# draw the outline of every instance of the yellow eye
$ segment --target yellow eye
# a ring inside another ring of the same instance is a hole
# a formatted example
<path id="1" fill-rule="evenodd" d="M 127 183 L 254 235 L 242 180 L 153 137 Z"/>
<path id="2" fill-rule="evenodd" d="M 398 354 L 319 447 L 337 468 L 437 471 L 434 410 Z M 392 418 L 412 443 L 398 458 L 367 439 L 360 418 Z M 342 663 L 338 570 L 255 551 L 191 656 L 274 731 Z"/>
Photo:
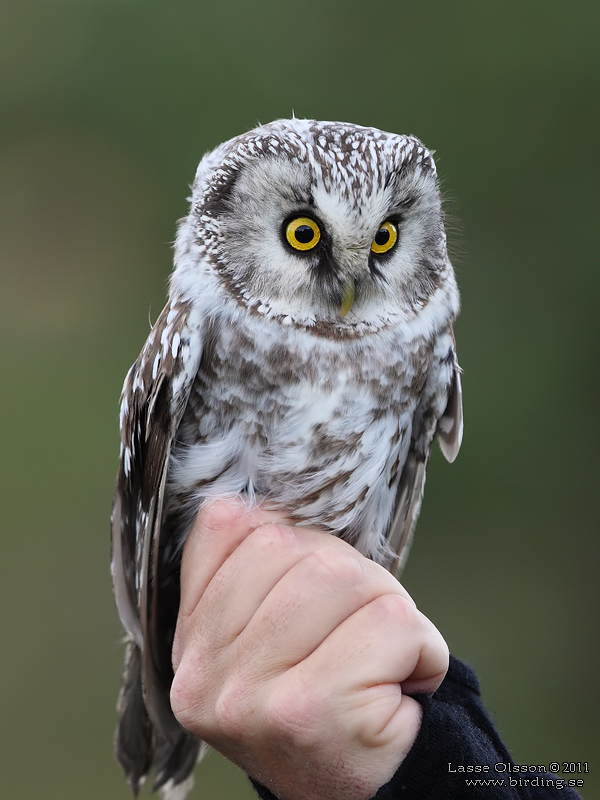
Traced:
<path id="1" fill-rule="evenodd" d="M 285 236 L 288 243 L 292 248 L 302 251 L 307 251 L 312 249 L 319 243 L 321 236 L 320 228 L 315 221 L 308 217 L 298 217 L 291 220 L 287 225 L 285 229 Z"/>
<path id="2" fill-rule="evenodd" d="M 397 228 L 395 224 L 388 220 L 381 225 L 372 243 L 371 248 L 372 252 L 379 254 L 384 254 L 391 250 L 397 242 L 398 234 Z"/>

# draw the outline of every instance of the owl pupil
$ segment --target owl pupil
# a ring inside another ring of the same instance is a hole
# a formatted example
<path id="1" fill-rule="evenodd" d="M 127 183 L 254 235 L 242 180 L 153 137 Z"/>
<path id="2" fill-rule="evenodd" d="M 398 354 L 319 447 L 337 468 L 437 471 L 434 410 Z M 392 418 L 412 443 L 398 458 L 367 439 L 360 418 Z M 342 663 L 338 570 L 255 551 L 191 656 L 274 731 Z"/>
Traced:
<path id="1" fill-rule="evenodd" d="M 307 244 L 312 241 L 315 235 L 313 229 L 308 225 L 300 225 L 295 229 L 294 234 L 297 241 L 302 244 Z"/>
<path id="2" fill-rule="evenodd" d="M 390 238 L 390 232 L 385 228 L 380 228 L 375 237 L 375 243 L 379 246 L 384 246 L 389 242 Z"/>

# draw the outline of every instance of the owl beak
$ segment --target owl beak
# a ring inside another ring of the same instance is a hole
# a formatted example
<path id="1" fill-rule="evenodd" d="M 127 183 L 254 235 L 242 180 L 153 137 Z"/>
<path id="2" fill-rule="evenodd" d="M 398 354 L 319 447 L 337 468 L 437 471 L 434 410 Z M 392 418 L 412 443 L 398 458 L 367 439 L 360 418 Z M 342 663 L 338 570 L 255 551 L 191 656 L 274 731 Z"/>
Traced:
<path id="1" fill-rule="evenodd" d="M 354 279 L 351 277 L 345 287 L 343 295 L 340 309 L 340 313 L 342 318 L 346 316 L 352 305 L 354 300 L 355 294 L 355 286 Z"/>

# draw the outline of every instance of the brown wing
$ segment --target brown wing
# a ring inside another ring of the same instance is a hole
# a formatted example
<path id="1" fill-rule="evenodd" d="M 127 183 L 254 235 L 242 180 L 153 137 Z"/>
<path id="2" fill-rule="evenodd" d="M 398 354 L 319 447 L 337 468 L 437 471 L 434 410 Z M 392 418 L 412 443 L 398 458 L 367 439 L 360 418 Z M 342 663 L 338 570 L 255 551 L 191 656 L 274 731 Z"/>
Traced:
<path id="1" fill-rule="evenodd" d="M 183 731 L 174 718 L 169 703 L 169 692 L 172 676 L 170 655 L 160 631 L 161 622 L 157 598 L 161 527 L 166 477 L 172 441 L 188 401 L 191 386 L 198 369 L 202 349 L 200 325 L 193 321 L 191 303 L 174 301 L 164 309 L 153 328 L 140 356 L 127 375 L 123 389 L 121 409 L 121 459 L 113 507 L 112 526 L 112 573 L 118 610 L 129 640 L 125 666 L 124 683 L 119 702 L 119 725 L 116 741 L 117 754 L 135 791 L 153 763 L 158 768 L 157 783 L 162 779 L 156 753 L 170 751 L 162 760 L 166 762 L 174 749 L 181 748 Z M 177 762 L 190 761 L 189 772 L 199 749 L 196 741 L 193 748 Z"/>
<path id="2" fill-rule="evenodd" d="M 426 477 L 426 469 L 433 441 L 437 433 L 442 452 L 449 462 L 454 461 L 459 451 L 462 439 L 463 425 L 460 371 L 454 347 L 434 363 L 422 396 L 414 416 L 410 449 L 403 469 L 396 496 L 396 511 L 388 536 L 388 543 L 397 556 L 393 571 L 399 575 L 406 562 L 420 510 Z"/>

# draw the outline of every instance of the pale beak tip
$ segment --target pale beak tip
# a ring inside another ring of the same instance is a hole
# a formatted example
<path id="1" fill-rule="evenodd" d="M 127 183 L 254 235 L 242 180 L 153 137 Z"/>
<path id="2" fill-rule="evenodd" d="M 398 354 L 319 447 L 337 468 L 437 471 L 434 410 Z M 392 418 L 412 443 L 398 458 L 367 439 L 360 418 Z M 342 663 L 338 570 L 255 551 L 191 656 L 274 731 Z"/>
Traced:
<path id="1" fill-rule="evenodd" d="M 355 293 L 355 289 L 354 280 L 351 279 L 347 285 L 345 290 L 340 309 L 340 314 L 343 319 L 346 316 L 350 309 L 354 301 Z"/>

